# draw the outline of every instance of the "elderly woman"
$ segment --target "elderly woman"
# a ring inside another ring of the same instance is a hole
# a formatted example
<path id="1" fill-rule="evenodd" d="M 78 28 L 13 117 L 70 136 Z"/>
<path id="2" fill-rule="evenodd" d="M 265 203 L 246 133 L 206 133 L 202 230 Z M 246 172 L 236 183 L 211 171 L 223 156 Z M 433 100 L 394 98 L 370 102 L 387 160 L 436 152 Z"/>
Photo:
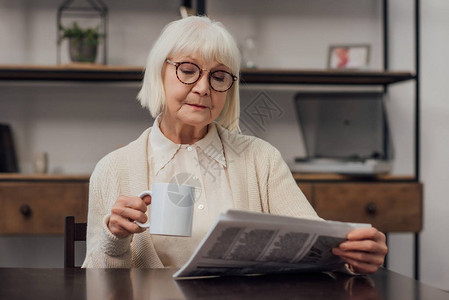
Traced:
<path id="1" fill-rule="evenodd" d="M 235 41 L 222 25 L 205 17 L 190 17 L 171 23 L 165 28 L 150 52 L 142 87 L 138 97 L 142 105 L 148 108 L 155 120 L 153 126 L 145 131 L 139 138 L 128 145 L 109 154 L 98 163 L 91 177 L 90 184 L 87 242 L 87 253 L 83 267 L 146 267 L 151 268 L 180 267 L 187 261 L 220 213 L 230 209 L 236 209 L 299 217 L 319 218 L 297 185 L 279 151 L 265 141 L 238 133 L 239 107 L 239 80 L 240 54 Z M 195 203 L 192 236 L 185 237 L 149 235 L 133 221 L 144 222 L 148 220 L 147 207 L 151 202 L 151 197 L 147 196 L 142 199 L 136 196 L 156 182 L 170 182 L 181 174 L 187 175 L 200 189 Z M 334 254 L 339 255 L 356 271 L 362 273 L 374 273 L 383 262 L 387 249 L 384 235 L 375 228 L 351 231 L 347 240 L 334 250 Z"/>

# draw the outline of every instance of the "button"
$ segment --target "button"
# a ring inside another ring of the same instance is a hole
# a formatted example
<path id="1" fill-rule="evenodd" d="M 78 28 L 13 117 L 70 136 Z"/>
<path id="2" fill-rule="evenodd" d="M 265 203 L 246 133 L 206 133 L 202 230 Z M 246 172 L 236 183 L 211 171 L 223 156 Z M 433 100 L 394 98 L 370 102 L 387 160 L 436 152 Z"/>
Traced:
<path id="1" fill-rule="evenodd" d="M 201 205 L 198 205 L 198 209 L 203 210 L 204 209 L 204 205 L 203 204 L 199 204 Z"/>
<path id="2" fill-rule="evenodd" d="M 194 180 L 198 180 L 199 179 L 198 176 L 196 176 L 196 175 L 192 177 Z"/>
<path id="3" fill-rule="evenodd" d="M 190 146 L 188 146 L 187 149 L 188 151 L 192 151 L 194 149 Z"/>

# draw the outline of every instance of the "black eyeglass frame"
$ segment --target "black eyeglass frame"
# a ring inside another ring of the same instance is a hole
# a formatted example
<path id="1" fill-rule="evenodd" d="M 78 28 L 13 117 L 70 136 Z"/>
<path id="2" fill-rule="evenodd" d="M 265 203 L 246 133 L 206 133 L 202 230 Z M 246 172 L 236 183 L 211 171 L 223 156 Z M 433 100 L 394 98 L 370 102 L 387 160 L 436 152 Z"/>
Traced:
<path id="1" fill-rule="evenodd" d="M 195 84 L 201 77 L 204 70 L 201 67 L 196 64 L 192 62 L 174 62 L 166 58 L 166 62 L 176 67 L 176 75 L 179 81 L 184 84 L 189 85 Z M 227 71 L 223 70 L 217 70 L 212 72 L 208 72 L 208 78 L 209 84 L 212 89 L 217 92 L 225 92 L 232 88 L 232 87 L 234 83 L 238 78 L 238 77 L 231 73 Z M 198 78 L 193 82 L 189 83 L 187 83 L 183 81 L 179 78 L 178 73 L 179 66 L 183 64 L 192 64 L 195 66 L 200 70 Z M 218 90 L 215 89 L 212 85 L 211 80 L 211 76 L 217 72 L 223 72 L 228 74 L 231 75 L 232 80 L 230 85 L 227 89 L 222 91 Z"/>

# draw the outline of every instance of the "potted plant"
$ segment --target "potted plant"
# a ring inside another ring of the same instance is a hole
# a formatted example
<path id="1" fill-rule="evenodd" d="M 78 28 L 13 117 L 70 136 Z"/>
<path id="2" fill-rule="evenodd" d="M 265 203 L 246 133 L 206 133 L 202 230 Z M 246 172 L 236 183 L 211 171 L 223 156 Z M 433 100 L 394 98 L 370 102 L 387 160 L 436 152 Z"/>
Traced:
<path id="1" fill-rule="evenodd" d="M 70 58 L 72 62 L 87 62 L 91 63 L 95 62 L 97 54 L 97 50 L 99 43 L 100 38 L 102 35 L 99 31 L 98 27 L 94 28 L 88 28 L 84 29 L 80 28 L 76 21 L 74 22 L 71 27 L 65 27 L 61 26 L 60 29 L 62 31 L 62 35 L 57 43 L 61 43 L 63 39 L 68 39 L 69 45 L 69 50 Z"/>

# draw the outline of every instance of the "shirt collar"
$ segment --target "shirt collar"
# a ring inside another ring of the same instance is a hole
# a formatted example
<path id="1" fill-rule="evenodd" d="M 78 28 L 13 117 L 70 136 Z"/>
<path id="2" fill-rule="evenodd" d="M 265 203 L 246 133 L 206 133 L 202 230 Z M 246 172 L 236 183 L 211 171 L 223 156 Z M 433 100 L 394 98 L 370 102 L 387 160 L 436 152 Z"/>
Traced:
<path id="1" fill-rule="evenodd" d="M 150 155 L 149 159 L 152 166 L 154 167 L 156 174 L 172 159 L 182 145 L 176 144 L 166 137 L 161 131 L 159 125 L 160 115 L 154 121 L 152 129 L 150 133 L 149 140 Z"/>
<path id="2" fill-rule="evenodd" d="M 227 166 L 226 160 L 224 155 L 223 146 L 221 139 L 216 128 L 217 124 L 214 122 L 208 126 L 208 132 L 204 138 L 194 144 L 199 147 L 203 153 L 213 159 L 224 167 L 228 167 Z"/>
<path id="3" fill-rule="evenodd" d="M 149 138 L 149 147 L 151 150 L 149 159 L 156 173 L 157 174 L 167 163 L 171 161 L 181 147 L 181 144 L 176 144 L 165 136 L 161 131 L 159 126 L 160 116 L 155 119 Z M 224 154 L 222 142 L 218 133 L 215 122 L 208 126 L 208 131 L 205 137 L 194 144 L 200 148 L 202 152 L 225 167 L 227 166 L 226 160 Z"/>

